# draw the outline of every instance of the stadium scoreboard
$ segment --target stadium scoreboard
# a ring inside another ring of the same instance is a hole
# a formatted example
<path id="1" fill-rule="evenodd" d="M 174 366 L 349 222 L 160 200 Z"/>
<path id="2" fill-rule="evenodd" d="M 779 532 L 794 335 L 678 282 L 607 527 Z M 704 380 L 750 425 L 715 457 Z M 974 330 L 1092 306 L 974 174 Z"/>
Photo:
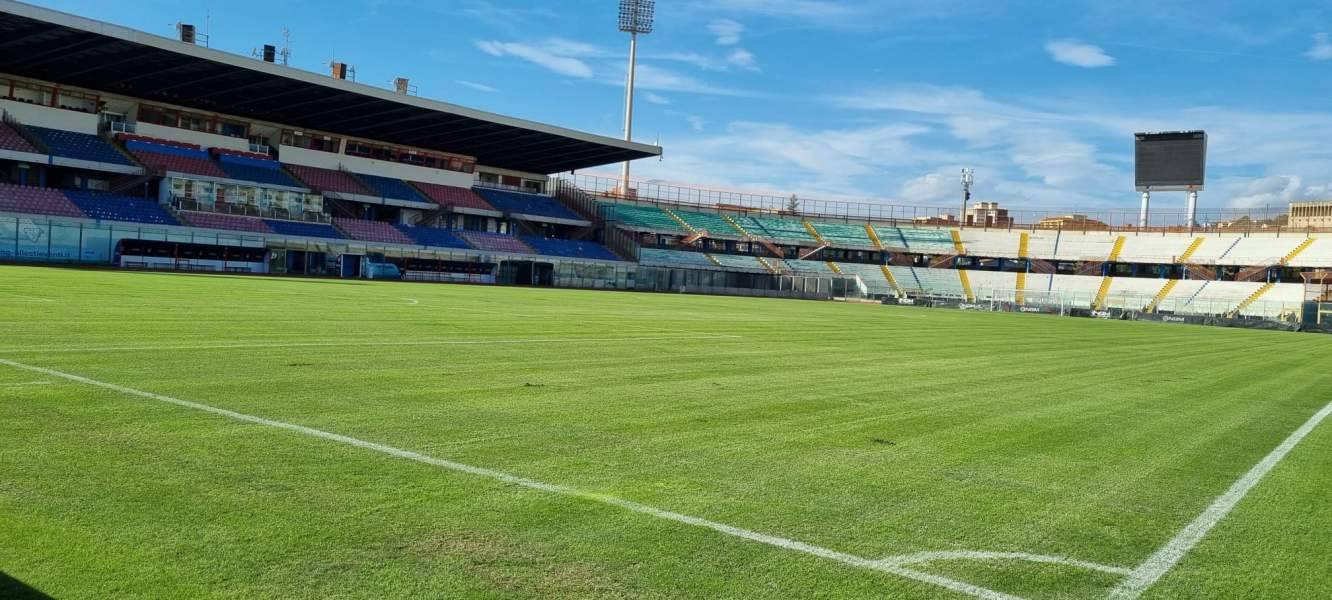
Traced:
<path id="1" fill-rule="evenodd" d="M 1135 134 L 1136 189 L 1140 192 L 1167 191 L 1202 191 L 1205 181 L 1207 144 L 1207 134 L 1203 131 L 1186 131 L 1184 132 L 1144 133 Z"/>

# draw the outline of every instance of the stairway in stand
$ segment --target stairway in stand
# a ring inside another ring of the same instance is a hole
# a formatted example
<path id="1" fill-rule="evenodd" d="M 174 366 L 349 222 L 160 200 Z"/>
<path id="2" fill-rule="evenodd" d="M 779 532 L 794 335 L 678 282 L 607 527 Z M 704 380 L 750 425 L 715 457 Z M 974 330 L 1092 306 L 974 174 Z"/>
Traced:
<path id="1" fill-rule="evenodd" d="M 1113 281 L 1113 277 L 1107 276 L 1103 278 L 1093 305 L 1094 310 L 1104 310 L 1108 295 Z"/>
<path id="2" fill-rule="evenodd" d="M 1267 283 L 1256 291 L 1229 313 L 1229 318 L 1235 318 L 1244 310 L 1248 308 L 1258 301 L 1263 296 L 1275 287 L 1276 283 Z"/>
<path id="3" fill-rule="evenodd" d="M 1148 305 L 1144 308 L 1144 312 L 1149 313 L 1155 313 L 1161 303 L 1165 300 L 1178 284 L 1180 280 L 1171 279 L 1166 282 L 1162 288 Z"/>

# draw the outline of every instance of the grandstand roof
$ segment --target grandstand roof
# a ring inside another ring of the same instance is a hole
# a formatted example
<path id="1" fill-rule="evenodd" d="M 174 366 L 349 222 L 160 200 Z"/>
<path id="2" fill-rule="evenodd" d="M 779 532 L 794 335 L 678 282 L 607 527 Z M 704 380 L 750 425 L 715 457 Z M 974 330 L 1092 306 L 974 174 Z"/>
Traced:
<path id="1" fill-rule="evenodd" d="M 285 125 L 476 157 L 481 164 L 543 174 L 574 170 L 659 155 L 660 148 L 490 113 L 394 92 L 181 42 L 119 26 L 9 0 L 0 0 L 0 71 L 38 79 Z"/>

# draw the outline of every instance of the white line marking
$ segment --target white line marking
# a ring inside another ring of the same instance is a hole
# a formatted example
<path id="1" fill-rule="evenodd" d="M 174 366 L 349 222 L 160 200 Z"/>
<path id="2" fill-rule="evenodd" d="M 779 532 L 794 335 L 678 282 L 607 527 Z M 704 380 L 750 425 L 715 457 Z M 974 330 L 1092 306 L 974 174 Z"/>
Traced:
<path id="1" fill-rule="evenodd" d="M 901 566 L 948 560 L 974 560 L 978 561 L 1001 560 L 1010 560 L 1070 566 L 1082 569 L 1127 576 L 1133 571 L 1129 568 L 1102 564 L 1058 556 L 1039 555 L 1021 552 L 954 551 L 933 551 L 907 555 L 890 557 L 880 560 L 881 563 Z"/>
<path id="2" fill-rule="evenodd" d="M 32 381 L 29 382 L 0 383 L 0 387 L 11 387 L 28 386 L 51 385 L 55 384 L 55 382 L 47 381 Z"/>
<path id="3" fill-rule="evenodd" d="M 952 579 L 918 571 L 903 566 L 860 557 L 789 539 L 757 532 L 662 509 L 616 497 L 590 493 L 566 486 L 546 483 L 490 469 L 459 463 L 385 445 L 295 424 L 269 419 L 96 380 L 81 376 L 0 358 L 0 363 L 14 368 L 205 412 L 239 421 L 281 429 L 439 467 L 527 488 L 610 505 L 645 515 L 707 529 L 742 539 L 830 560 L 847 565 L 890 574 L 933 585 L 985 600 L 1022 600 L 1017 597 Z"/>
<path id="4" fill-rule="evenodd" d="M 739 335 L 710 334 L 706 335 L 684 335 L 600 338 L 542 338 L 453 340 L 361 341 L 275 342 L 252 342 L 188 345 L 56 348 L 13 348 L 0 350 L 4 353 L 61 353 L 189 350 L 294 348 L 368 346 L 431 346 L 464 345 L 555 344 L 572 343 L 608 343 L 621 342 L 726 339 L 744 339 Z"/>
<path id="5" fill-rule="evenodd" d="M 1325 419 L 1332 413 L 1332 403 L 1329 403 L 1237 481 L 1194 520 L 1131 573 L 1129 577 L 1111 592 L 1111 597 L 1119 599 L 1134 599 L 1141 595 L 1179 562 L 1193 548 L 1281 461 Z"/>
<path id="6" fill-rule="evenodd" d="M 401 300 L 405 301 L 407 304 L 412 306 L 419 305 L 420 303 L 419 299 L 409 298 L 401 298 Z"/>
<path id="7" fill-rule="evenodd" d="M 55 300 L 50 299 L 7 292 L 0 292 L 5 295 L 20 301 L 29 302 L 51 303 Z"/>

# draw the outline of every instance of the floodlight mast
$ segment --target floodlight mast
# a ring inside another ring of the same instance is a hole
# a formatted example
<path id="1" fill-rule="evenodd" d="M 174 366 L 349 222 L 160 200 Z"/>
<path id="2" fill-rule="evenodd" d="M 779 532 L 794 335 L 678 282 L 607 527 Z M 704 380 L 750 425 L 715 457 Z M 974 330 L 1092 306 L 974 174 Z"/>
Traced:
<path id="1" fill-rule="evenodd" d="M 620 0 L 618 26 L 620 31 L 631 35 L 626 90 L 624 135 L 626 142 L 632 142 L 632 135 L 634 92 L 636 77 L 637 36 L 641 34 L 645 35 L 652 32 L 654 22 L 655 0 Z M 624 161 L 622 169 L 621 192 L 627 195 L 630 189 L 630 161 Z"/>
<path id="2" fill-rule="evenodd" d="M 974 169 L 967 168 L 963 168 L 961 174 L 960 182 L 963 189 L 963 198 L 961 208 L 958 215 L 959 228 L 965 227 L 965 212 L 971 198 L 971 190 L 974 183 Z"/>

